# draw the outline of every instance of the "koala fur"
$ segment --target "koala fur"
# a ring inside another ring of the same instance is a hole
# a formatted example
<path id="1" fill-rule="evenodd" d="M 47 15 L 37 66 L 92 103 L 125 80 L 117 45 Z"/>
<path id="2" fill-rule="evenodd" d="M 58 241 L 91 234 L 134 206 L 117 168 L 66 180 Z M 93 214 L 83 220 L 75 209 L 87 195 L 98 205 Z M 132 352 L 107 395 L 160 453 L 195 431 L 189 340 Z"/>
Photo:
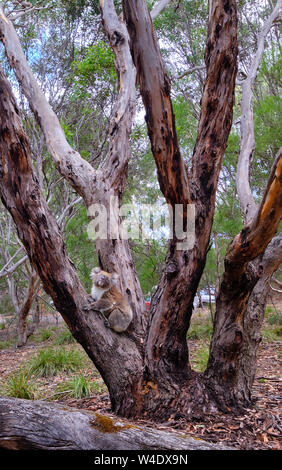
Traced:
<path id="1" fill-rule="evenodd" d="M 127 301 L 117 288 L 115 282 L 118 278 L 118 274 L 106 272 L 97 267 L 91 271 L 91 278 L 93 282 L 91 293 L 94 302 L 91 304 L 91 308 L 100 311 L 106 318 L 110 328 L 117 332 L 124 332 L 128 327 L 132 320 L 133 316 L 132 311 Z"/>

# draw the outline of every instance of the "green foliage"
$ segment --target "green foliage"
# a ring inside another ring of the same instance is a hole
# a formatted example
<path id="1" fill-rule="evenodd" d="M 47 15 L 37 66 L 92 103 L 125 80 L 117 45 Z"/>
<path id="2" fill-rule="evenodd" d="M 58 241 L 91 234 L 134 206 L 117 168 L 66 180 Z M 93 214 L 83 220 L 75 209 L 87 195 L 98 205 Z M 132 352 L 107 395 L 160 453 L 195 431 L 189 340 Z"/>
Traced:
<path id="1" fill-rule="evenodd" d="M 98 393 L 102 393 L 105 387 L 96 381 L 95 382 L 91 381 L 84 376 L 84 373 L 74 377 L 70 380 L 66 382 L 62 383 L 57 386 L 55 397 L 61 395 L 68 397 L 72 397 L 78 399 L 89 397 L 93 392 Z"/>
<path id="2" fill-rule="evenodd" d="M 44 342 L 52 338 L 53 337 L 54 329 L 55 328 L 44 328 L 37 331 L 39 332 L 33 333 L 29 339 L 30 340 L 33 342 L 38 343 Z"/>
<path id="3" fill-rule="evenodd" d="M 10 340 L 8 342 L 8 340 L 6 341 L 0 341 L 0 350 L 8 349 L 14 345 L 14 342 Z"/>
<path id="4" fill-rule="evenodd" d="M 54 341 L 54 344 L 59 345 L 75 343 L 76 341 L 69 329 L 65 328 L 63 330 L 59 332 Z"/>
<path id="5" fill-rule="evenodd" d="M 63 5 L 66 8 L 67 16 L 68 14 L 73 21 L 77 18 L 81 17 L 82 16 L 84 11 L 87 10 L 89 15 L 89 13 L 93 15 L 94 14 L 98 15 L 100 13 L 99 6 L 99 0 L 61 0 Z"/>
<path id="6" fill-rule="evenodd" d="M 201 341 L 199 345 L 197 346 L 196 351 L 193 352 L 193 355 L 191 355 L 191 362 L 197 372 L 203 372 L 206 368 L 209 356 L 209 347 L 205 342 Z"/>
<path id="7" fill-rule="evenodd" d="M 86 48 L 81 52 L 76 51 L 74 60 L 72 64 L 72 69 L 73 73 L 70 79 L 72 83 L 74 91 L 74 97 L 77 99 L 81 99 L 88 95 L 89 97 L 91 88 L 95 87 L 99 87 L 101 93 L 103 88 L 103 94 L 107 96 L 111 87 L 115 85 L 116 79 L 116 74 L 114 64 L 114 55 L 112 49 L 102 41 L 99 41 L 93 45 Z"/>
<path id="8" fill-rule="evenodd" d="M 6 396 L 25 399 L 34 399 L 34 386 L 28 382 L 28 376 L 27 372 L 23 370 L 19 370 L 19 371 L 14 373 L 9 376 L 7 383 L 3 388 L 3 391 Z"/>
<path id="9" fill-rule="evenodd" d="M 71 372 L 75 371 L 83 365 L 84 361 L 84 355 L 79 351 L 70 349 L 70 350 L 62 349 L 43 349 L 40 351 L 33 357 L 31 359 L 27 365 L 28 374 L 43 377 L 47 377 L 56 375 L 60 373 L 67 372 Z"/>
<path id="10" fill-rule="evenodd" d="M 12 312 L 13 312 L 13 306 L 11 300 L 7 293 L 5 296 L 5 279 L 1 279 L 0 282 L 0 291 L 2 295 L 1 296 L 0 311 L 0 315 L 4 315 L 9 314 Z M 2 293 L 3 291 L 3 295 Z"/>
<path id="11" fill-rule="evenodd" d="M 203 317 L 199 315 L 199 316 L 192 318 L 192 321 L 190 327 L 188 331 L 187 338 L 192 340 L 208 340 L 210 339 L 212 335 L 213 327 L 212 322 L 210 317 Z"/>
<path id="12" fill-rule="evenodd" d="M 179 95 L 173 101 L 173 108 L 175 116 L 177 134 L 180 146 L 183 154 L 183 158 L 189 163 L 191 160 L 196 137 L 197 133 L 197 128 L 198 124 L 197 120 L 194 115 L 191 107 L 187 100 L 181 95 Z"/>
<path id="13" fill-rule="evenodd" d="M 166 244 L 163 244 L 159 241 L 153 240 L 143 241 L 135 240 L 131 242 L 131 247 L 139 280 L 140 282 L 143 293 L 147 296 L 151 296 L 154 290 L 154 288 L 157 284 L 159 280 L 161 273 L 166 253 Z"/>
<path id="14" fill-rule="evenodd" d="M 278 325 L 282 326 L 282 316 L 281 314 L 273 313 L 269 316 L 268 315 L 267 321 L 269 325 Z"/>
<path id="15" fill-rule="evenodd" d="M 267 326 L 262 329 L 262 336 L 265 341 L 269 342 L 273 342 L 277 341 L 281 342 L 282 332 L 282 327 L 281 325 L 277 326 L 276 325 L 271 327 Z"/>

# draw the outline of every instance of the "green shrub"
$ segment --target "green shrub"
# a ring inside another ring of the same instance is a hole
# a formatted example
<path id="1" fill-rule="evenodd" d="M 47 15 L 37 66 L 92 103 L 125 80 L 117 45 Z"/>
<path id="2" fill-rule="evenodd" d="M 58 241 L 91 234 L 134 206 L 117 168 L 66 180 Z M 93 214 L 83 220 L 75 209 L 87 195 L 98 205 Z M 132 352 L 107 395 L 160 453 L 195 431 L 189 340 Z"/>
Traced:
<path id="1" fill-rule="evenodd" d="M 187 334 L 188 339 L 200 339 L 204 340 L 205 339 L 209 340 L 210 339 L 212 334 L 213 328 L 212 322 L 210 318 L 207 318 L 203 319 L 198 319 L 193 322 L 193 320 Z"/>
<path id="2" fill-rule="evenodd" d="M 201 342 L 201 343 L 194 352 L 192 357 L 191 358 L 191 362 L 197 371 L 202 372 L 206 369 L 207 364 L 209 356 L 209 348 L 207 344 L 203 342 Z"/>
<path id="3" fill-rule="evenodd" d="M 54 331 L 57 328 L 55 327 L 51 327 L 47 328 L 44 328 L 40 329 L 34 333 L 30 336 L 29 341 L 31 341 L 35 343 L 39 343 L 47 341 L 53 337 Z"/>
<path id="4" fill-rule="evenodd" d="M 0 341 L 0 350 L 2 349 L 6 349 L 11 348 L 14 344 L 14 342 L 10 340 L 11 341 Z"/>
<path id="5" fill-rule="evenodd" d="M 281 341 L 282 333 L 282 326 L 278 325 L 280 326 L 274 326 L 267 328 L 263 328 L 262 332 L 262 336 L 264 340 L 268 342 Z"/>
<path id="6" fill-rule="evenodd" d="M 97 393 L 101 393 L 102 389 L 102 386 L 96 382 L 92 382 L 86 378 L 82 373 L 81 375 L 73 377 L 71 380 L 64 383 L 59 384 L 57 387 L 57 394 L 55 394 L 55 397 L 59 395 L 69 396 L 78 399 L 89 397 L 94 391 Z"/>
<path id="7" fill-rule="evenodd" d="M 267 322 L 271 325 L 282 325 L 282 315 L 276 314 L 274 313 L 268 317 Z"/>
<path id="8" fill-rule="evenodd" d="M 38 376 L 43 377 L 47 377 L 56 375 L 60 373 L 67 372 L 72 372 L 76 370 L 83 365 L 84 359 L 83 354 L 79 351 L 74 350 L 56 349 L 43 349 L 36 354 L 29 362 L 27 367 L 28 367 L 29 374 Z"/>
<path id="9" fill-rule="evenodd" d="M 8 396 L 17 398 L 30 399 L 34 399 L 34 386 L 28 383 L 28 375 L 25 370 L 21 370 L 17 372 L 10 375 L 7 383 L 4 387 L 4 393 Z"/>
<path id="10" fill-rule="evenodd" d="M 61 331 L 60 332 L 54 341 L 55 344 L 58 345 L 66 344 L 75 343 L 76 341 L 69 329 L 65 329 Z"/>

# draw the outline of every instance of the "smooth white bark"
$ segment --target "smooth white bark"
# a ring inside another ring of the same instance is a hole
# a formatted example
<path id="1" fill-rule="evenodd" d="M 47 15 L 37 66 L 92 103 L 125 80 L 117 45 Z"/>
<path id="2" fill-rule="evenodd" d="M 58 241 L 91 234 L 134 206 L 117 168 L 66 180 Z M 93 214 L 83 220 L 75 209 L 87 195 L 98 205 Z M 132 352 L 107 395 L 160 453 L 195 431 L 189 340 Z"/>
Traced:
<path id="1" fill-rule="evenodd" d="M 155 20 L 156 18 L 162 11 L 166 6 L 168 6 L 171 1 L 172 0 L 158 0 L 160 1 L 156 2 L 152 9 L 150 13 L 152 20 Z"/>
<path id="2" fill-rule="evenodd" d="M 264 45 L 265 39 L 276 19 L 278 18 L 282 4 L 282 0 L 278 0 L 274 9 L 265 22 L 258 36 L 257 43 L 257 49 L 252 61 L 247 78 L 242 82 L 241 121 L 241 137 L 240 152 L 237 166 L 236 185 L 240 206 L 244 214 L 246 222 L 250 221 L 255 215 L 257 210 L 257 206 L 252 192 L 249 179 L 250 169 L 252 163 L 255 147 L 254 126 L 252 104 L 252 87 L 256 78 L 260 63 L 264 50 Z"/>

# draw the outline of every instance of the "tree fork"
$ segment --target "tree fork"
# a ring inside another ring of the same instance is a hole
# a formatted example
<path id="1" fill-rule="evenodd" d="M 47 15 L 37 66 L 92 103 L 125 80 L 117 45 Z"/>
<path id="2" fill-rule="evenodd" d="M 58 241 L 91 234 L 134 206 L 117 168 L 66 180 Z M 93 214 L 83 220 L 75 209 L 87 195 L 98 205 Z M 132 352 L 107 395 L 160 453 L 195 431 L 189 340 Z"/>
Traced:
<path id="1" fill-rule="evenodd" d="M 194 248 L 190 250 L 178 250 L 176 237 L 171 241 L 168 250 L 165 266 L 160 282 L 151 304 L 150 321 L 146 346 L 146 366 L 152 376 L 161 381 L 165 375 L 172 375 L 175 380 L 183 381 L 189 377 L 188 358 L 186 335 L 193 309 L 193 301 L 205 264 L 213 218 L 217 183 L 224 153 L 231 126 L 234 100 L 235 79 L 237 70 L 237 13 L 235 1 L 226 2 L 222 0 L 213 0 L 208 32 L 205 57 L 207 70 L 207 76 L 202 101 L 202 108 L 191 173 L 188 175 L 179 150 L 170 93 L 169 79 L 165 71 L 157 41 L 146 3 L 144 0 L 123 1 L 124 14 L 131 40 L 131 49 L 146 113 L 146 118 L 153 156 L 156 162 L 160 187 L 168 203 L 173 206 L 178 203 L 184 204 L 184 218 L 187 204 L 193 202 L 196 208 L 196 240 Z"/>
<path id="2" fill-rule="evenodd" d="M 0 191 L 2 202 L 11 214 L 16 225 L 19 236 L 26 250 L 32 265 L 40 277 L 45 290 L 52 298 L 55 306 L 63 317 L 73 335 L 82 346 L 101 374 L 109 390 L 113 408 L 117 412 L 125 413 L 125 409 L 136 412 L 137 402 L 134 395 L 133 390 L 142 375 L 142 361 L 141 346 L 131 334 L 118 334 L 104 326 L 104 319 L 97 313 L 86 314 L 84 308 L 87 303 L 87 295 L 78 277 L 73 264 L 68 257 L 64 242 L 55 219 L 49 209 L 41 191 L 33 170 L 28 140 L 22 126 L 18 109 L 9 84 L 1 69 L 0 71 Z M 123 367 L 126 362 L 127 366 Z"/>

